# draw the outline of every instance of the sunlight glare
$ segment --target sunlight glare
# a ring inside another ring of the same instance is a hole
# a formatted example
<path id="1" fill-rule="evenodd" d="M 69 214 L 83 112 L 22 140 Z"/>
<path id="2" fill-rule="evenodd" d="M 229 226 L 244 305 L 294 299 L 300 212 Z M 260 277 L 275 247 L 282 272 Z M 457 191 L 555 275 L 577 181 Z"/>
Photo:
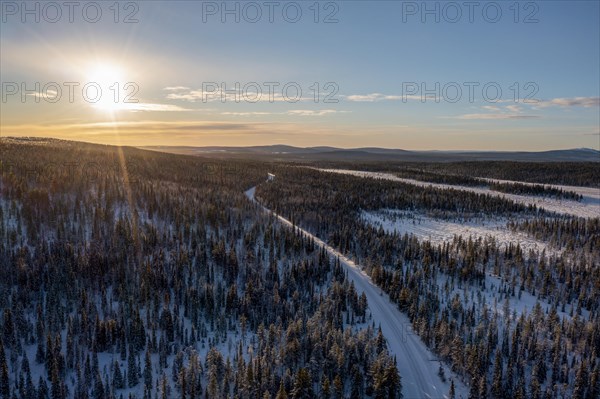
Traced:
<path id="1" fill-rule="evenodd" d="M 98 94 L 96 102 L 91 102 L 92 107 L 105 111 L 113 112 L 120 109 L 123 104 L 123 86 L 127 83 L 124 79 L 124 74 L 122 68 L 112 63 L 98 63 L 90 67 L 87 77 L 87 83 L 92 83 L 97 85 L 101 90 Z M 94 97 L 94 88 L 89 88 L 90 97 Z"/>

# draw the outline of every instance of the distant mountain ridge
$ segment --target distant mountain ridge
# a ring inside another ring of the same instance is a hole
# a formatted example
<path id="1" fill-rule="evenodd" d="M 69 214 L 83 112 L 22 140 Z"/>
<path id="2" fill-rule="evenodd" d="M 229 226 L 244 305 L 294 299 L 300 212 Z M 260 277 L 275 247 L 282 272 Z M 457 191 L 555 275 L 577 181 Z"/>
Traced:
<path id="1" fill-rule="evenodd" d="M 213 146 L 198 147 L 190 146 L 150 146 L 138 147 L 143 149 L 181 154 L 239 158 L 243 157 L 256 156 L 263 158 L 297 160 L 344 160 L 348 161 L 383 160 L 406 161 L 435 161 L 439 162 L 460 161 L 510 160 L 515 161 L 546 161 L 600 162 L 600 151 L 589 148 L 582 148 L 534 152 L 518 151 L 447 151 L 439 150 L 417 151 L 371 147 L 364 147 L 348 149 L 325 146 L 311 147 L 306 148 L 280 144 L 270 145 L 243 147 Z"/>
<path id="2" fill-rule="evenodd" d="M 513 161 L 546 162 L 600 162 L 600 151 L 589 148 L 580 148 L 534 152 L 520 151 L 454 151 L 436 150 L 418 151 L 372 147 L 363 147 L 347 149 L 328 146 L 298 147 L 282 144 L 243 147 L 217 146 L 137 146 L 136 148 L 168 153 L 221 158 L 254 158 L 274 160 L 307 161 L 393 161 L 416 162 L 447 162 L 470 161 Z M 69 145 L 93 145 L 91 143 L 40 137 L 1 137 L 0 143 L 17 142 L 43 144 L 59 143 L 63 142 Z"/>

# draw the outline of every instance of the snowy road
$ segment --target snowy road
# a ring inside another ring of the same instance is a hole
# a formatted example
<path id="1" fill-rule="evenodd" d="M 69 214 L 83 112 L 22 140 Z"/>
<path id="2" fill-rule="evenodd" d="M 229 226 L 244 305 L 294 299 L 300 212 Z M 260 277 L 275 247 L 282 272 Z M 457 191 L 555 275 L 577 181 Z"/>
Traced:
<path id="1" fill-rule="evenodd" d="M 380 179 L 400 182 L 423 187 L 428 187 L 466 191 L 482 194 L 496 196 L 509 199 L 515 202 L 527 205 L 535 205 L 548 211 L 563 214 L 587 218 L 600 216 L 600 192 L 594 188 L 589 188 L 562 186 L 556 186 L 580 193 L 584 196 L 583 201 L 564 200 L 542 197 L 512 194 L 495 191 L 482 187 L 474 187 L 434 183 L 399 177 L 389 173 L 361 171 L 340 169 L 329 169 L 311 168 L 323 172 L 343 174 L 366 178 Z"/>
<path id="2" fill-rule="evenodd" d="M 468 398 L 468 390 L 449 369 L 444 365 L 447 382 L 442 382 L 438 375 L 439 362 L 417 335 L 412 332 L 411 324 L 407 316 L 399 311 L 386 294 L 372 282 L 369 276 L 360 269 L 356 263 L 343 255 L 317 237 L 304 230 L 300 229 L 306 236 L 311 237 L 319 247 L 323 248 L 333 256 L 337 257 L 348 273 L 348 278 L 353 281 L 358 293 L 364 292 L 367 297 L 369 309 L 376 324 L 380 325 L 383 333 L 387 340 L 389 352 L 397 358 L 399 371 L 402 378 L 404 399 L 441 398 L 447 398 L 450 386 L 449 380 L 451 376 L 455 382 L 456 398 Z M 282 224 L 289 227 L 294 226 L 291 222 L 261 205 L 255 198 L 255 186 L 244 193 L 254 203 L 258 204 L 263 210 L 276 216 Z"/>

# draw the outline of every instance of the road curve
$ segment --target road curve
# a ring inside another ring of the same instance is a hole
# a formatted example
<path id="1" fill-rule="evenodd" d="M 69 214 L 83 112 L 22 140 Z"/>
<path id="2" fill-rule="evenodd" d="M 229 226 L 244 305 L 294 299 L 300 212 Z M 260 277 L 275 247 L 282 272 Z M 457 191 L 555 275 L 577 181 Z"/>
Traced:
<path id="1" fill-rule="evenodd" d="M 445 364 L 444 367 L 447 378 L 446 383 L 442 382 L 438 374 L 439 362 L 417 335 L 412 332 L 411 324 L 407 316 L 401 312 L 390 300 L 387 294 L 375 285 L 367 274 L 354 262 L 317 237 L 297 226 L 295 227 L 314 240 L 315 244 L 324 249 L 331 255 L 338 258 L 347 272 L 349 280 L 353 281 L 358 293 L 364 292 L 367 298 L 369 310 L 375 322 L 379 324 L 388 342 L 388 348 L 391 354 L 397 357 L 398 369 L 402 379 L 404 399 L 447 398 L 450 386 L 450 377 L 455 381 L 456 398 L 468 398 L 468 390 L 450 370 Z M 255 198 L 255 186 L 244 192 L 251 201 L 259 206 L 262 210 L 276 216 L 283 226 L 294 227 L 291 222 L 260 204 Z"/>

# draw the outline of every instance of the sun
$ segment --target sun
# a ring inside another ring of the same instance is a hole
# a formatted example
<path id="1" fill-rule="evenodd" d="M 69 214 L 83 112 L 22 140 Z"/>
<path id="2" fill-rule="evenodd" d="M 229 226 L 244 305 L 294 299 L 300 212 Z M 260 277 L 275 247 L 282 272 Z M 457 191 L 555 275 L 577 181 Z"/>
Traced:
<path id="1" fill-rule="evenodd" d="M 95 108 L 106 111 L 115 111 L 122 108 L 124 99 L 124 87 L 127 83 L 124 77 L 125 75 L 123 68 L 116 64 L 105 62 L 101 62 L 90 66 L 86 78 L 86 83 L 89 87 L 86 94 L 89 100 L 88 102 Z"/>

